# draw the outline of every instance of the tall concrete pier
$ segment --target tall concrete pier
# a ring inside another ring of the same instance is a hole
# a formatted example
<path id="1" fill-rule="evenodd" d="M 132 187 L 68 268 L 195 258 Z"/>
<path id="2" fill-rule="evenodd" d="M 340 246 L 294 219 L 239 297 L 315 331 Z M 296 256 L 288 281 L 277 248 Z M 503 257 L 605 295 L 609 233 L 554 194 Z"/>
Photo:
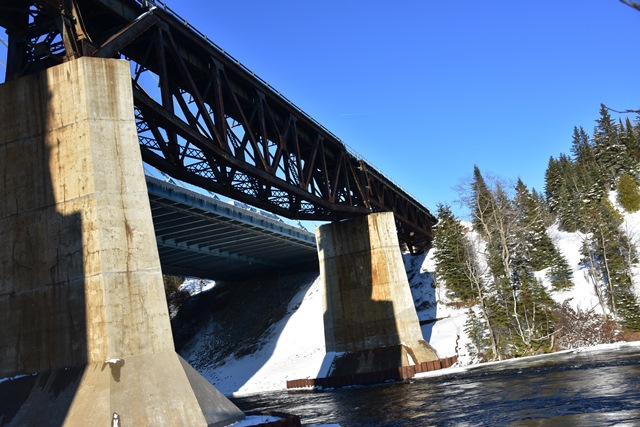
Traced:
<path id="1" fill-rule="evenodd" d="M 116 417 L 120 426 L 205 426 L 226 425 L 245 416 L 187 364 L 174 351 L 160 267 L 134 120 L 129 62 L 107 59 L 81 58 L 0 86 L 0 237 L 0 373 L 0 378 L 25 375 L 0 384 L 0 424 L 29 425 L 110 426 Z"/>
<path id="2" fill-rule="evenodd" d="M 333 362 L 330 375 L 346 375 L 356 373 L 372 372 L 431 361 L 439 359 L 434 349 L 424 341 L 410 290 L 399 247 L 393 213 L 378 213 L 321 226 L 316 231 L 321 277 L 324 284 L 324 316 L 326 351 L 344 353 Z"/>

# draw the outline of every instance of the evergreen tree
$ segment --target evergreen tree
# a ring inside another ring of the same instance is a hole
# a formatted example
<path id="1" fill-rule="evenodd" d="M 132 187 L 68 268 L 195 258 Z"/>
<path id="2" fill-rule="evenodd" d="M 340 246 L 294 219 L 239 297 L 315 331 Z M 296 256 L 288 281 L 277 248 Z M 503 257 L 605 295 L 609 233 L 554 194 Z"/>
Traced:
<path id="1" fill-rule="evenodd" d="M 625 145 L 627 154 L 628 154 L 629 168 L 628 172 L 632 173 L 633 175 L 637 175 L 638 165 L 640 161 L 640 135 L 635 127 L 627 116 L 624 126 L 622 126 L 621 137 L 622 143 Z"/>
<path id="2" fill-rule="evenodd" d="M 545 193 L 547 205 L 549 208 L 549 212 L 558 216 L 560 210 L 561 210 L 560 206 L 562 202 L 561 197 L 561 190 L 563 186 L 563 181 L 562 172 L 559 161 L 552 157 L 550 157 L 547 168 L 545 172 Z"/>
<path id="3" fill-rule="evenodd" d="M 542 220 L 547 228 L 554 224 L 555 219 L 553 215 L 551 214 L 545 197 L 543 193 L 539 192 L 534 188 L 532 188 L 531 193 L 531 197 L 536 202 L 537 208 Z"/>
<path id="4" fill-rule="evenodd" d="M 482 246 L 487 268 L 483 273 L 476 258 L 468 253 L 467 279 L 475 277 L 470 283 L 479 304 L 470 317 L 475 327 L 467 326 L 479 358 L 495 359 L 547 351 L 551 346 L 551 338 L 559 325 L 555 316 L 559 311 L 534 272 L 545 269 L 555 292 L 572 287 L 572 272 L 567 262 L 547 234 L 547 229 L 555 221 L 566 231 L 581 231 L 585 237 L 582 249 L 583 263 L 604 309 L 626 328 L 640 331 L 640 302 L 634 291 L 632 269 L 636 262 L 634 247 L 621 228 L 621 218 L 608 200 L 608 190 L 617 183 L 619 203 L 629 212 L 640 210 L 640 192 L 637 179 L 640 175 L 640 122 L 627 120 L 617 123 L 602 105 L 592 138 L 580 127 L 573 128 L 571 156 L 560 154 L 559 158 L 550 157 L 545 176 L 544 196 L 534 190 L 530 192 L 520 179 L 517 184 L 513 198 L 505 191 L 506 187 L 496 180 L 485 180 L 478 166 L 474 166 L 473 178 L 465 197 L 472 214 L 472 225 L 486 244 Z M 455 289 L 451 292 L 461 298 L 462 290 Z M 467 234 L 467 250 L 472 246 Z"/>
<path id="5" fill-rule="evenodd" d="M 591 270 L 595 284 L 603 286 L 599 292 L 605 296 L 607 307 L 615 319 L 631 329 L 640 329 L 640 306 L 634 293 L 631 269 L 636 260 L 635 252 L 626 235 L 621 229 L 622 219 L 607 199 L 603 199 L 598 202 L 590 203 L 586 209 L 590 218 L 589 234 L 582 249 L 585 262 Z"/>
<path id="6" fill-rule="evenodd" d="M 540 263 L 551 261 L 535 253 L 535 244 L 547 245 L 551 240 L 543 241 L 545 234 L 543 222 L 535 219 L 537 205 L 522 182 L 518 186 L 519 194 L 512 200 L 501 183 L 497 181 L 487 185 L 476 165 L 469 195 L 474 214 L 474 224 L 486 242 L 486 257 L 491 278 L 487 286 L 484 301 L 484 310 L 491 325 L 495 344 L 495 354 L 498 359 L 536 352 L 545 346 L 544 342 L 548 340 L 553 323 L 547 309 L 550 299 L 535 277 L 531 265 L 531 257 L 537 257 Z"/>
<path id="7" fill-rule="evenodd" d="M 475 345 L 477 346 L 480 358 L 502 358 L 501 353 L 497 349 L 497 336 L 494 326 L 495 321 L 490 307 L 492 290 L 488 288 L 486 279 L 487 273 L 478 260 L 478 249 L 475 243 L 469 236 L 469 232 L 453 214 L 447 205 L 438 205 L 438 216 L 439 220 L 434 241 L 434 256 L 436 263 L 437 278 L 446 283 L 449 296 L 455 299 L 466 301 L 473 301 L 478 304 L 481 322 L 471 319 L 471 323 L 475 329 Z M 482 350 L 486 344 L 489 349 Z"/>
<path id="8" fill-rule="evenodd" d="M 474 174 L 467 197 L 467 204 L 470 208 L 473 215 L 473 227 L 486 242 L 485 255 L 487 261 L 489 278 L 483 291 L 482 309 L 487 325 L 491 328 L 489 334 L 492 341 L 492 353 L 494 358 L 502 359 L 509 354 L 508 350 L 512 332 L 510 328 L 512 308 L 510 278 L 511 247 L 510 214 L 510 201 L 500 185 L 494 183 L 493 188 L 489 187 L 477 166 L 474 166 Z"/>
<path id="9" fill-rule="evenodd" d="M 516 193 L 514 202 L 518 217 L 518 225 L 520 245 L 524 251 L 526 260 L 533 270 L 540 270 L 549 267 L 553 264 L 553 260 L 558 254 L 552 241 L 546 233 L 546 226 L 538 205 L 526 186 L 519 177 L 516 187 Z"/>
<path id="10" fill-rule="evenodd" d="M 573 137 L 571 151 L 573 155 L 573 158 L 576 163 L 591 164 L 595 163 L 595 155 L 589 137 L 582 127 L 574 127 Z"/>
<path id="11" fill-rule="evenodd" d="M 482 317 L 482 316 L 477 315 L 473 309 L 469 309 L 467 313 L 467 319 L 464 326 L 465 331 L 469 339 L 470 344 L 467 344 L 467 350 L 470 356 L 480 362 L 485 362 L 490 360 L 494 360 L 496 356 L 493 350 L 487 333 L 486 332 L 486 323 Z"/>
<path id="12" fill-rule="evenodd" d="M 475 299 L 477 295 L 472 284 L 469 279 L 467 271 L 470 262 L 468 248 L 468 243 L 465 229 L 460 222 L 454 215 L 448 205 L 439 204 L 437 208 L 438 223 L 435 230 L 435 237 L 433 245 L 437 279 L 446 283 L 449 296 L 461 300 L 468 300 Z"/>
<path id="13" fill-rule="evenodd" d="M 474 165 L 473 180 L 471 184 L 471 200 L 469 204 L 472 211 L 473 219 L 473 228 L 486 238 L 490 233 L 490 222 L 493 215 L 494 204 L 491 193 L 477 165 Z"/>
<path id="14" fill-rule="evenodd" d="M 514 335 L 511 328 L 512 324 L 511 318 L 512 316 L 506 304 L 502 295 L 498 295 L 493 287 L 488 291 L 483 310 L 486 314 L 486 318 L 490 320 L 492 329 L 493 345 L 491 353 L 491 360 L 501 360 L 511 357 L 511 353 L 512 343 L 514 339 Z"/>
<path id="15" fill-rule="evenodd" d="M 626 147 L 622 142 L 620 135 L 620 126 L 616 124 L 605 106 L 601 103 L 600 117 L 597 121 L 593 136 L 594 142 L 594 150 L 595 158 L 603 177 L 605 186 L 610 186 L 615 180 L 626 168 L 629 158 L 626 151 Z"/>
<path id="16" fill-rule="evenodd" d="M 517 295 L 517 316 L 513 316 L 516 320 L 517 331 L 516 338 L 513 342 L 516 351 L 515 356 L 524 356 L 544 352 L 548 352 L 551 348 L 550 335 L 553 331 L 554 317 L 553 313 L 555 305 L 542 283 L 524 269 L 519 275 Z"/>
<path id="17" fill-rule="evenodd" d="M 540 212 L 540 206 L 536 201 L 523 182 L 519 178 L 516 188 L 515 205 L 519 215 L 519 231 L 521 243 L 525 251 L 524 256 L 527 265 L 534 271 L 550 268 L 548 275 L 555 290 L 566 289 L 572 286 L 572 273 L 565 258 L 555 246 L 546 231 L 547 227 Z"/>
<path id="18" fill-rule="evenodd" d="M 574 154 L 573 170 L 570 176 L 571 180 L 570 191 L 574 193 L 573 202 L 574 209 L 572 211 L 576 218 L 580 218 L 580 211 L 585 201 L 592 200 L 598 200 L 605 195 L 605 182 L 604 175 L 596 159 L 596 151 L 590 142 L 589 137 L 581 126 L 577 131 L 574 127 L 574 138 L 572 150 Z M 580 228 L 580 224 L 578 220 L 578 228 Z"/>
<path id="19" fill-rule="evenodd" d="M 551 282 L 554 291 L 561 291 L 569 289 L 573 287 L 573 274 L 566 258 L 559 253 L 559 256 L 556 258 L 547 275 Z"/>
<path id="20" fill-rule="evenodd" d="M 567 231 L 572 232 L 578 230 L 582 197 L 585 192 L 584 187 L 574 163 L 567 155 L 561 154 L 558 160 L 551 158 L 545 176 L 545 189 L 548 205 L 551 213 L 555 215 L 559 222 L 561 228 Z"/>
<path id="21" fill-rule="evenodd" d="M 617 290 L 618 294 L 618 309 L 622 319 L 621 322 L 625 328 L 634 331 L 640 331 L 640 304 L 637 297 L 633 291 L 632 286 L 628 285 L 624 286 L 619 286 Z"/>
<path id="22" fill-rule="evenodd" d="M 632 213 L 640 210 L 640 189 L 635 179 L 627 173 L 625 173 L 620 176 L 618 183 L 617 190 L 618 203 L 628 212 Z"/>

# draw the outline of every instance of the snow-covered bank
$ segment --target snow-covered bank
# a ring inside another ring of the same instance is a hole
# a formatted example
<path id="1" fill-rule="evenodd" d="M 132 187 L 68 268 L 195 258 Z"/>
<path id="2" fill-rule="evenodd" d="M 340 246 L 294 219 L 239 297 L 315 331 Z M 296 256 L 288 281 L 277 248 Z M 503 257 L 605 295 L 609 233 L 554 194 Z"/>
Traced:
<path id="1" fill-rule="evenodd" d="M 286 389 L 286 381 L 296 379 L 321 377 L 325 375 L 333 356 L 325 354 L 322 297 L 319 277 L 310 286 L 299 291 L 289 303 L 284 317 L 270 326 L 260 338 L 261 344 L 256 352 L 240 357 L 228 356 L 219 364 L 206 366 L 198 361 L 199 351 L 205 344 L 201 341 L 213 339 L 206 331 L 201 331 L 199 338 L 189 345 L 183 356 L 197 367 L 200 372 L 222 392 L 228 395 L 240 395 Z M 441 304 L 437 305 L 437 297 L 429 267 L 432 261 L 429 257 L 404 255 L 405 262 L 420 320 L 428 320 L 440 317 L 444 319 L 423 326 L 423 334 L 442 358 L 456 355 L 456 348 L 458 337 L 462 335 L 465 318 L 464 311 Z"/>
<path id="2" fill-rule="evenodd" d="M 563 355 L 596 353 L 601 352 L 613 351 L 621 349 L 634 348 L 640 348 L 640 341 L 634 341 L 632 342 L 621 342 L 609 344 L 602 344 L 589 347 L 582 347 L 555 352 L 536 355 L 482 363 L 466 365 L 459 365 L 445 369 L 420 373 L 416 374 L 415 378 L 427 378 L 453 374 L 467 372 L 477 369 L 492 367 L 501 367 L 508 368 L 516 364 L 521 364 L 525 365 L 533 362 L 551 360 Z"/>
<path id="3" fill-rule="evenodd" d="M 325 375 L 332 358 L 325 354 L 322 297 L 319 281 L 317 277 L 307 286 L 302 286 L 282 309 L 282 314 L 271 322 L 265 332 L 254 338 L 256 342 L 251 351 L 230 354 L 215 363 L 209 363 L 203 359 L 203 347 L 215 345 L 219 337 L 214 335 L 222 332 L 210 327 L 199 331 L 197 335 L 182 353 L 198 370 L 222 392 L 228 395 L 243 395 L 285 389 L 287 380 L 321 377 Z M 404 255 L 405 264 L 419 319 L 424 323 L 422 329 L 424 338 L 435 348 L 441 358 L 458 355 L 458 367 L 471 365 L 478 362 L 468 353 L 467 346 L 470 341 L 464 328 L 469 308 L 453 303 L 447 299 L 446 290 L 434 285 L 435 264 L 431 253 L 419 256 Z M 551 293 L 554 300 L 560 304 L 566 303 L 573 308 L 588 311 L 602 312 L 593 285 L 588 279 L 581 261 L 580 249 L 584 236 L 579 233 L 566 233 L 554 226 L 547 231 L 572 268 L 574 287 L 566 291 Z M 625 216 L 624 227 L 628 230 L 640 230 L 640 213 Z M 247 305 L 236 314 L 238 320 L 249 312 L 261 309 Z M 640 249 L 640 239 L 635 233 L 629 233 L 634 244 Z M 539 273 L 540 280 L 546 281 L 544 272 Z M 234 341 L 221 341 L 228 345 L 234 345 Z M 442 373 L 434 372 L 420 375 L 438 375 Z M 594 348 L 614 348 L 617 344 L 613 345 Z M 640 289 L 636 278 L 636 292 Z M 550 283 L 544 283 L 550 290 Z"/>
<path id="4" fill-rule="evenodd" d="M 316 279 L 308 289 L 303 289 L 289 303 L 285 317 L 272 325 L 268 329 L 260 338 L 264 343 L 257 352 L 238 358 L 229 355 L 220 366 L 201 369 L 201 373 L 224 394 L 239 394 L 286 389 L 286 380 L 321 376 L 325 354 L 322 304 L 319 279 Z M 189 361 L 194 358 L 193 353 L 185 355 Z"/>

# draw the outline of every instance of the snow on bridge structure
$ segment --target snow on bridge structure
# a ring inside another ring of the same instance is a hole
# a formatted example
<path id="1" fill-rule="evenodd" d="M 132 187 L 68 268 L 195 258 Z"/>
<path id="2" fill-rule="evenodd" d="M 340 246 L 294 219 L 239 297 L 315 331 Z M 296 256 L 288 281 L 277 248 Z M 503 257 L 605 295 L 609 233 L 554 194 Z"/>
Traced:
<path id="1" fill-rule="evenodd" d="M 160 227 L 168 202 L 167 193 L 149 197 L 143 171 L 143 161 L 182 181 L 289 218 L 334 221 L 316 232 L 320 269 L 326 284 L 325 338 L 327 346 L 346 355 L 334 364 L 336 372 L 379 370 L 437 359 L 437 355 L 416 333 L 419 327 L 399 253 L 399 241 L 412 251 L 428 250 L 436 221 L 427 208 L 346 147 L 344 143 L 164 6 L 149 0 L 0 0 L 0 24 L 8 33 L 7 83 L 0 85 L 0 232 L 5 244 L 0 247 L 0 377 L 21 377 L 0 383 L 0 424 L 18 425 L 107 425 L 117 419 L 124 425 L 224 426 L 245 416 L 175 353 L 164 294 L 158 246 L 187 249 L 195 257 L 207 251 L 232 258 L 231 252 L 190 241 L 184 229 L 182 244 L 165 229 L 155 238 L 150 202 L 164 204 L 155 223 Z"/>

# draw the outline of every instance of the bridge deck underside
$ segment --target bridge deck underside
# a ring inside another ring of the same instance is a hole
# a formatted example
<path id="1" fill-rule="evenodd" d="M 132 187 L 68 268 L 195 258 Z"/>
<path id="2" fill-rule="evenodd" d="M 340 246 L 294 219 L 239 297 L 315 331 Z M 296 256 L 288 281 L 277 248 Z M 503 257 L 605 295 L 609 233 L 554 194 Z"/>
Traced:
<path id="1" fill-rule="evenodd" d="M 176 186 L 147 176 L 147 183 L 160 260 L 164 274 L 207 278 L 218 280 L 240 280 L 263 275 L 272 275 L 288 271 L 298 271 L 316 269 L 318 262 L 314 234 L 282 222 Z"/>

